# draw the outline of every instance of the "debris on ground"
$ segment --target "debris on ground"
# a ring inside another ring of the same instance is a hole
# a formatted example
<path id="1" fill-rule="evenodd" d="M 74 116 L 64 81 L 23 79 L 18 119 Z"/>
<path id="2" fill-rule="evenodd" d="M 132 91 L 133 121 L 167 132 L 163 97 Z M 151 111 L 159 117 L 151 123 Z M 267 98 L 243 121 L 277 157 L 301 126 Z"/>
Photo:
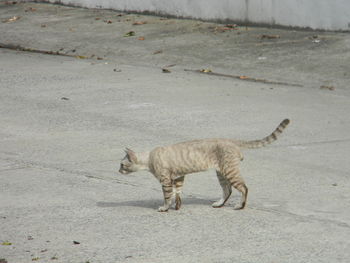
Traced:
<path id="1" fill-rule="evenodd" d="M 210 71 L 211 72 L 206 72 L 202 70 L 196 70 L 188 69 L 184 69 L 184 71 L 199 73 L 211 75 L 216 76 L 232 78 L 242 80 L 254 82 L 264 83 L 265 84 L 282 85 L 298 87 L 303 87 L 303 85 L 299 84 L 283 82 L 267 80 L 268 79 L 263 79 L 245 76 L 246 75 L 235 75 L 219 73 L 214 72 Z"/>
<path id="2" fill-rule="evenodd" d="M 81 243 L 77 241 L 73 241 L 73 244 L 77 245 Z"/>
<path id="3" fill-rule="evenodd" d="M 6 19 L 1 22 L 6 23 L 14 22 L 20 19 L 22 17 L 18 16 L 13 16 L 13 17 Z"/>
<path id="4" fill-rule="evenodd" d="M 264 34 L 258 37 L 261 39 L 279 39 L 280 37 L 280 35 L 274 35 Z"/>
<path id="5" fill-rule="evenodd" d="M 212 72 L 212 70 L 210 69 L 201 69 L 200 72 L 207 73 Z"/>
<path id="6" fill-rule="evenodd" d="M 2 258 L 0 258 L 0 263 L 8 263 L 8 261 L 6 259 Z"/>
<path id="7" fill-rule="evenodd" d="M 171 71 L 170 70 L 166 68 L 162 68 L 162 72 L 165 73 L 171 73 Z"/>
<path id="8" fill-rule="evenodd" d="M 37 11 L 37 9 L 32 7 L 28 7 L 30 8 L 25 9 L 25 12 L 33 12 Z"/>
<path id="9" fill-rule="evenodd" d="M 11 242 L 7 241 L 1 243 L 3 244 L 1 245 L 6 246 L 10 246 L 13 244 Z"/>
<path id="10" fill-rule="evenodd" d="M 124 37 L 128 37 L 135 36 L 135 32 L 134 31 L 131 31 L 127 32 L 125 35 L 124 33 Z"/>
<path id="11" fill-rule="evenodd" d="M 148 23 L 145 21 L 137 21 L 132 24 L 133 25 L 143 25 Z"/>
<path id="12" fill-rule="evenodd" d="M 14 5 L 18 3 L 18 1 L 5 1 L 5 4 L 8 5 Z"/>
<path id="13" fill-rule="evenodd" d="M 333 86 L 322 85 L 321 87 L 320 85 L 320 89 L 327 89 L 333 91 L 335 90 L 335 87 Z"/>
<path id="14" fill-rule="evenodd" d="M 138 40 L 145 40 L 145 37 L 139 37 Z"/>
<path id="15" fill-rule="evenodd" d="M 44 54 L 49 55 L 65 56 L 72 57 L 80 59 L 91 59 L 95 57 L 98 60 L 103 60 L 103 58 L 99 57 L 97 57 L 94 54 L 89 57 L 90 56 L 78 55 L 73 55 L 65 53 L 59 52 L 63 50 L 63 48 L 60 49 L 60 51 L 53 51 L 36 49 L 28 48 L 17 45 L 6 44 L 0 43 L 0 48 L 8 49 L 13 50 L 28 52 Z M 74 49 L 70 51 L 73 53 L 77 51 Z"/>
<path id="16" fill-rule="evenodd" d="M 158 50 L 152 53 L 155 55 L 156 54 L 160 54 L 164 52 L 162 50 Z"/>
<path id="17" fill-rule="evenodd" d="M 224 26 L 220 26 L 214 27 L 214 31 L 213 29 L 214 32 L 218 32 L 222 33 L 227 31 L 236 30 L 238 29 L 238 26 L 235 24 L 228 24 Z"/>

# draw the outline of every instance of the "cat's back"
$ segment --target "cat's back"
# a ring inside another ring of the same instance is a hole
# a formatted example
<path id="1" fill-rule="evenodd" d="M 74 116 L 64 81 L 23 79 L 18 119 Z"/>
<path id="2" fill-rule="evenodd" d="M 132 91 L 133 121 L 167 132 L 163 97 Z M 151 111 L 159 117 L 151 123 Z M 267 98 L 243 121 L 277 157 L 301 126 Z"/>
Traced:
<path id="1" fill-rule="evenodd" d="M 199 170 L 205 170 L 209 168 L 214 168 L 217 164 L 219 155 L 224 151 L 239 151 L 239 149 L 233 140 L 210 138 L 208 139 L 203 139 L 187 141 L 165 146 L 155 148 L 151 151 L 150 156 L 152 162 L 156 167 L 173 168 L 179 169 L 186 173 Z"/>
<path id="2" fill-rule="evenodd" d="M 221 147 L 238 147 L 235 141 L 230 139 L 218 138 L 207 138 L 205 139 L 199 139 L 181 142 L 170 145 L 155 148 L 152 152 L 162 154 L 170 153 L 175 151 L 181 153 L 190 151 L 194 153 L 195 152 L 203 152 L 210 151 L 216 148 Z"/>

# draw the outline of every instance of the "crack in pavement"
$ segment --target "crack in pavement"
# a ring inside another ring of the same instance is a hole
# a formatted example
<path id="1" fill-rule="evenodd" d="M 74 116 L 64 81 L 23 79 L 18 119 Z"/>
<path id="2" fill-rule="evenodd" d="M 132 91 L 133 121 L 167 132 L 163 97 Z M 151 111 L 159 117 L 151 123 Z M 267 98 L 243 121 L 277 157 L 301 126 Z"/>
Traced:
<path id="1" fill-rule="evenodd" d="M 347 223 L 329 219 L 317 218 L 311 215 L 307 216 L 303 215 L 299 215 L 291 212 L 279 210 L 265 208 L 254 206 L 250 206 L 251 209 L 261 211 L 288 216 L 297 219 L 301 221 L 316 221 L 326 223 L 334 224 L 340 227 L 350 228 L 350 225 Z"/>
<path id="2" fill-rule="evenodd" d="M 11 167 L 6 169 L 2 169 L 1 168 L 0 173 L 3 172 L 17 170 L 28 168 L 28 166 L 22 166 L 18 167 Z"/>

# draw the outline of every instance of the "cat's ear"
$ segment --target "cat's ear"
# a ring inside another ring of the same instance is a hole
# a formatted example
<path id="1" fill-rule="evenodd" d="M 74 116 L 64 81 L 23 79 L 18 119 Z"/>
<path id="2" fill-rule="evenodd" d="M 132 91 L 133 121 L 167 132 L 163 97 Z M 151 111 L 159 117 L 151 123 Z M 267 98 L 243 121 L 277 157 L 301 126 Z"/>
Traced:
<path id="1" fill-rule="evenodd" d="M 128 148 L 126 148 L 125 151 L 128 157 L 129 161 L 134 162 L 134 164 L 137 160 L 137 158 L 135 152 Z"/>

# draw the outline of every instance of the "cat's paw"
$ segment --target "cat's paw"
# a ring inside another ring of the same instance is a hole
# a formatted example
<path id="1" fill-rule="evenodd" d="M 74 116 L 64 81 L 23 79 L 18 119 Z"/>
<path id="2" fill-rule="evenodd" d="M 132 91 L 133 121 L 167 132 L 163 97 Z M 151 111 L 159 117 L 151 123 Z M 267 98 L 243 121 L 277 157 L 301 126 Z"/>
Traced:
<path id="1" fill-rule="evenodd" d="M 175 210 L 179 210 L 181 207 L 182 202 L 180 197 L 178 196 L 176 196 L 175 205 Z"/>
<path id="2" fill-rule="evenodd" d="M 217 208 L 219 208 L 223 206 L 224 204 L 224 200 L 220 200 L 215 202 L 212 204 L 212 207 Z"/>
<path id="3" fill-rule="evenodd" d="M 169 207 L 162 206 L 158 208 L 158 212 L 167 212 L 169 208 Z"/>
<path id="4" fill-rule="evenodd" d="M 234 208 L 234 210 L 240 210 L 244 209 L 244 205 L 240 204 L 238 206 L 237 204 Z"/>

